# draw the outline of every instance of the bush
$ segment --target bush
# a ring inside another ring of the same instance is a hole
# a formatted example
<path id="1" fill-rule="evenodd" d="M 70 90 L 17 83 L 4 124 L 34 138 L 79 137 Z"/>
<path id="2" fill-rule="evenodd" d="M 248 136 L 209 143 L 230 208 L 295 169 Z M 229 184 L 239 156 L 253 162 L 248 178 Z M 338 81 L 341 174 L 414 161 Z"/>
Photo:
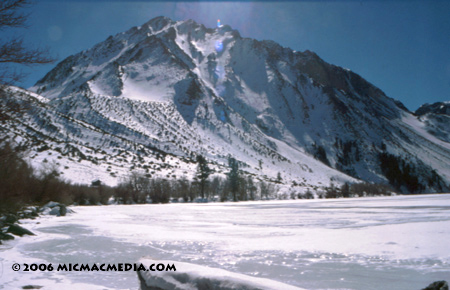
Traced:
<path id="1" fill-rule="evenodd" d="M 0 146 L 0 212 L 14 212 L 20 209 L 20 207 L 33 201 L 32 190 L 35 183 L 32 168 L 23 160 L 19 151 L 11 146 L 10 142 L 4 142 Z"/>
<path id="2" fill-rule="evenodd" d="M 114 198 L 117 203 L 124 204 L 146 203 L 149 197 L 153 203 L 168 203 L 173 192 L 172 188 L 178 188 L 176 183 L 171 184 L 171 182 L 165 179 L 155 179 L 151 180 L 143 175 L 140 175 L 136 173 L 132 173 L 126 180 L 118 185 L 114 190 Z M 184 189 L 183 198 L 187 198 L 186 185 L 188 184 L 184 183 L 177 184 Z"/>
<path id="3" fill-rule="evenodd" d="M 170 198 L 171 192 L 171 186 L 168 180 L 164 179 L 156 179 L 152 180 L 149 192 L 150 199 L 152 200 L 152 203 L 168 203 Z"/>

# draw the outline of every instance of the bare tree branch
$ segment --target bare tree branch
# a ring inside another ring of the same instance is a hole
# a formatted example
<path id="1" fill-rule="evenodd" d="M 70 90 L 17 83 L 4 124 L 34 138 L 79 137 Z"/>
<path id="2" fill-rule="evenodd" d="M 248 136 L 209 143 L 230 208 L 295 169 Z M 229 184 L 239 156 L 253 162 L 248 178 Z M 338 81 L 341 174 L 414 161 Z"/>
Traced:
<path id="1" fill-rule="evenodd" d="M 0 74 L 0 91 L 5 87 L 3 86 L 8 86 L 13 85 L 18 83 L 26 77 L 28 75 L 23 72 L 9 66 L 5 65 L 1 65 Z"/>
<path id="2" fill-rule="evenodd" d="M 46 55 L 48 50 L 36 49 L 26 49 L 23 44 L 23 39 L 13 39 L 8 42 L 0 45 L 0 63 L 15 63 L 28 65 L 37 64 L 46 64 L 51 63 L 55 60 Z"/>
<path id="3" fill-rule="evenodd" d="M 22 14 L 17 11 L 30 5 L 32 3 L 28 0 L 3 0 L 0 4 L 0 29 L 4 29 L 6 27 L 24 27 L 25 23 L 29 16 L 29 14 Z"/>
<path id="4" fill-rule="evenodd" d="M 22 39 L 20 38 L 13 38 L 11 39 L 0 39 L 0 85 L 11 85 L 16 83 L 23 79 L 25 75 L 23 73 L 12 70 L 8 64 L 18 64 L 30 66 L 37 64 L 46 64 L 54 62 L 56 60 L 48 55 L 48 49 L 44 48 L 42 49 L 26 47 Z M 25 14 L 21 12 L 21 9 L 28 7 L 33 2 L 30 0 L 0 0 L 0 31 L 7 28 L 25 27 L 25 23 L 29 16 L 29 14 Z"/>

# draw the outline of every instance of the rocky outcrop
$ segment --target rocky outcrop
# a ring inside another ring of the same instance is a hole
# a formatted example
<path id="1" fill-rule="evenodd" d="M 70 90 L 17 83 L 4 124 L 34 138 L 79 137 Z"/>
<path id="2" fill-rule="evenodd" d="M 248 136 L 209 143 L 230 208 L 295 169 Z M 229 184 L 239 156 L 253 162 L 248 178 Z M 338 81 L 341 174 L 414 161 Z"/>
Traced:
<path id="1" fill-rule="evenodd" d="M 64 216 L 68 213 L 72 213 L 73 211 L 69 209 L 63 204 L 51 201 L 47 203 L 47 204 L 40 208 L 36 206 L 30 206 L 25 208 L 14 214 L 9 213 L 2 216 L 0 216 L 0 242 L 14 239 L 14 236 L 35 235 L 35 234 L 18 224 L 20 219 L 32 219 L 36 218 L 40 214 L 45 214 L 59 216 Z"/>
<path id="2" fill-rule="evenodd" d="M 1 240 L 10 240 L 14 239 L 14 236 L 11 235 L 3 232 L 1 230 L 0 232 L 0 243 L 1 245 Z"/>
<path id="3" fill-rule="evenodd" d="M 43 286 L 35 285 L 25 285 L 27 286 L 23 286 L 22 289 L 39 289 L 43 288 Z"/>
<path id="4" fill-rule="evenodd" d="M 228 290 L 238 289 L 247 290 L 254 290 L 258 289 L 271 290 L 279 289 L 288 290 L 301 290 L 304 288 L 299 288 L 294 286 L 282 283 L 277 281 L 230 272 L 223 269 L 213 268 L 189 263 L 165 260 L 159 260 L 141 259 L 140 262 L 148 271 L 137 271 L 140 282 L 140 290 L 181 289 L 205 289 Z"/>
<path id="5" fill-rule="evenodd" d="M 445 281 L 437 281 L 435 282 L 434 282 L 427 287 L 422 289 L 423 290 L 449 290 L 449 286 L 447 282 Z"/>
<path id="6" fill-rule="evenodd" d="M 45 205 L 40 209 L 40 213 L 45 214 L 59 216 L 64 216 L 68 213 L 72 213 L 73 211 L 69 209 L 63 204 L 51 201 Z"/>
<path id="7" fill-rule="evenodd" d="M 35 235 L 32 232 L 16 224 L 12 224 L 14 225 L 10 225 L 7 231 L 7 233 L 10 233 L 14 235 L 22 237 L 24 235 Z"/>
<path id="8" fill-rule="evenodd" d="M 429 104 L 425 104 L 415 111 L 416 116 L 421 116 L 430 113 L 437 114 L 446 115 L 450 116 L 450 102 L 435 102 L 437 103 Z"/>
<path id="9" fill-rule="evenodd" d="M 0 217 L 0 245 L 2 240 L 5 241 L 14 239 L 14 236 L 34 235 L 32 232 L 18 225 L 17 224 L 21 218 L 34 218 L 38 215 L 36 207 L 28 207 L 20 211 L 15 214 L 6 214 Z"/>

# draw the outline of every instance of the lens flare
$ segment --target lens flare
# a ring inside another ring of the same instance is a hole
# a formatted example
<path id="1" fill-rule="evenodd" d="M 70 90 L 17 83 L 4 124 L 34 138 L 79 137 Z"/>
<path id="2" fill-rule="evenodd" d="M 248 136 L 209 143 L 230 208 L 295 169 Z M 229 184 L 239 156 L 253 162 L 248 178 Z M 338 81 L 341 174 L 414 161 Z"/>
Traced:
<path id="1" fill-rule="evenodd" d="M 217 22 L 217 27 L 220 27 L 221 26 L 220 19 L 218 19 Z"/>
<path id="2" fill-rule="evenodd" d="M 223 43 L 219 40 L 217 40 L 215 44 L 216 53 L 217 51 L 218 53 L 222 51 L 223 49 Z"/>

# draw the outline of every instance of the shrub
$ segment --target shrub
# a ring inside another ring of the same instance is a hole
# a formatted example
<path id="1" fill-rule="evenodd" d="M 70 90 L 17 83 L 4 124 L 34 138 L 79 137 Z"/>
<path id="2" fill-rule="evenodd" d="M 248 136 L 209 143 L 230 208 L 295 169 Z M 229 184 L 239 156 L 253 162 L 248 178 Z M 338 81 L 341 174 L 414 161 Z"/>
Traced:
<path id="1" fill-rule="evenodd" d="M 1 199 L 0 208 L 0 212 L 15 212 L 22 206 L 33 201 L 32 193 L 32 185 L 35 183 L 32 168 L 23 160 L 19 151 L 11 146 L 10 142 L 4 141 L 2 145 L 0 142 L 0 201 Z"/>

